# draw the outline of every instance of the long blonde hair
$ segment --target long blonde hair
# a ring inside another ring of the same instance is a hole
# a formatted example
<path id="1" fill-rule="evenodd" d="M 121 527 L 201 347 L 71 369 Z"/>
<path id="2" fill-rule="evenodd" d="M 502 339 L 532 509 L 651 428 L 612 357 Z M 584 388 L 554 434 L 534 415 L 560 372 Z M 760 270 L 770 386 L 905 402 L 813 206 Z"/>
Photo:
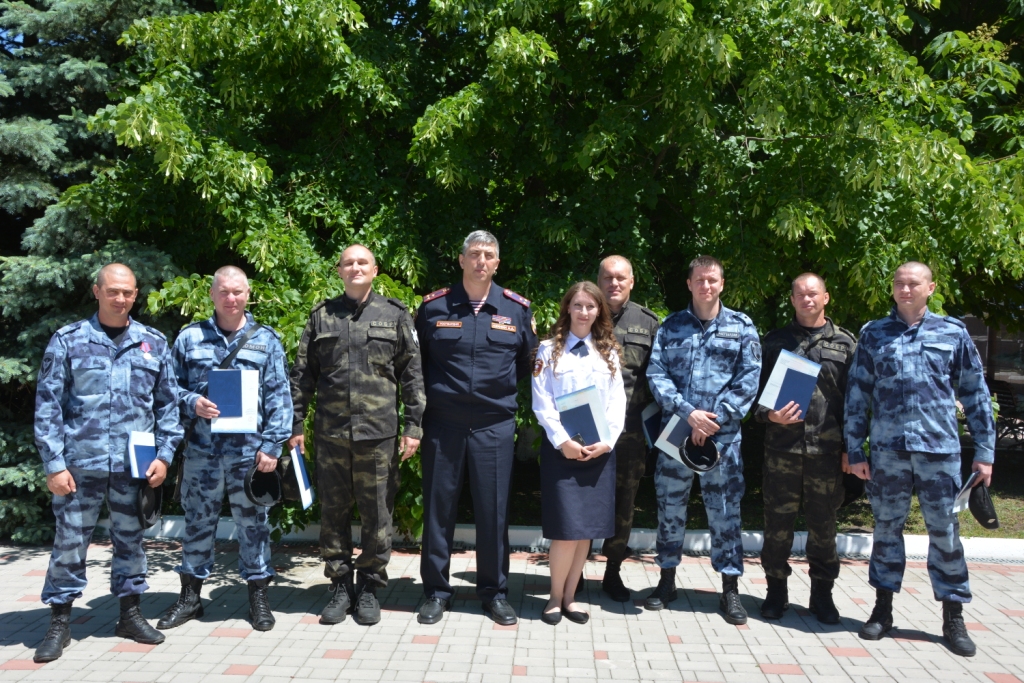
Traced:
<path id="1" fill-rule="evenodd" d="M 616 354 L 621 361 L 621 348 L 615 336 L 610 308 L 602 292 L 594 282 L 582 281 L 572 285 L 561 300 L 559 316 L 550 331 L 549 339 L 553 340 L 551 363 L 553 372 L 559 357 L 563 354 L 571 326 L 570 306 L 573 299 L 579 293 L 585 294 L 594 300 L 598 307 L 598 314 L 591 327 L 591 335 L 595 347 L 607 364 L 610 372 L 614 376 L 616 369 L 612 354 Z"/>

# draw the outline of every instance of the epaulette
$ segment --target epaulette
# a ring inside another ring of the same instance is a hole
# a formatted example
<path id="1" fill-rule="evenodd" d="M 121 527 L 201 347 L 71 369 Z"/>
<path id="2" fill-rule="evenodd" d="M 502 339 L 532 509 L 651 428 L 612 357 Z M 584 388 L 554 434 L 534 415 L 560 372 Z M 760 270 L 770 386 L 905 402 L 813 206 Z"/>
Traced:
<path id="1" fill-rule="evenodd" d="M 659 316 L 651 310 L 639 304 L 640 311 L 652 318 L 656 321 L 659 321 Z"/>
<path id="2" fill-rule="evenodd" d="M 749 325 L 753 326 L 753 322 L 751 318 L 746 314 L 740 311 L 732 310 L 731 312 L 742 321 Z"/>
<path id="3" fill-rule="evenodd" d="M 312 308 L 310 312 L 311 314 L 315 312 L 320 309 L 325 307 L 329 301 L 330 300 L 323 300 Z"/>
<path id="4" fill-rule="evenodd" d="M 966 324 L 962 321 L 954 317 L 950 316 L 944 316 L 944 320 L 953 324 L 963 329 L 967 329 Z"/>
<path id="5" fill-rule="evenodd" d="M 157 329 L 147 325 L 143 324 L 143 328 L 148 332 L 153 335 L 165 341 L 165 343 L 167 338 L 164 333 Z"/>
<path id="6" fill-rule="evenodd" d="M 391 298 L 387 298 L 386 300 L 393 305 L 400 309 L 404 311 L 408 310 L 408 307 L 401 301 L 397 299 Z M 423 300 L 426 301 L 426 299 Z"/>
<path id="7" fill-rule="evenodd" d="M 509 289 L 504 289 L 503 293 L 505 297 L 510 299 L 515 302 L 523 306 L 528 308 L 531 304 L 530 300 L 523 297 L 517 293 Z"/>
<path id="8" fill-rule="evenodd" d="M 73 323 L 71 323 L 60 328 L 55 332 L 56 335 L 63 336 L 71 333 L 81 328 L 83 324 L 87 324 L 88 320 L 80 320 Z"/>
<path id="9" fill-rule="evenodd" d="M 451 291 L 451 287 L 445 287 L 435 291 L 428 294 L 423 297 L 422 302 L 424 304 L 439 298 L 446 295 Z"/>
<path id="10" fill-rule="evenodd" d="M 855 344 L 857 341 L 857 337 L 850 331 L 838 325 L 834 325 L 834 328 L 839 332 L 848 336 Z"/>

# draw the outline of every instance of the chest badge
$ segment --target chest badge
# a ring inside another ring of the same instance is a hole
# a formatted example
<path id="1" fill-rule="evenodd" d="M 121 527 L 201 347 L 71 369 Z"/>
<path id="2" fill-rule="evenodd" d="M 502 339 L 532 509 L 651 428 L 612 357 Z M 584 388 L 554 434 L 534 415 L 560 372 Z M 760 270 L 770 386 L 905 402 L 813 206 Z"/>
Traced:
<path id="1" fill-rule="evenodd" d="M 462 321 L 452 320 L 438 320 L 436 323 L 436 328 L 462 328 Z"/>
<path id="2" fill-rule="evenodd" d="M 143 352 L 143 358 L 147 360 L 151 360 L 152 356 L 150 352 L 151 351 L 151 347 L 149 343 L 145 341 L 141 343 L 140 348 Z"/>
<path id="3" fill-rule="evenodd" d="M 491 322 L 491 329 L 494 329 L 514 333 L 516 332 L 516 326 L 514 325 Z"/>
<path id="4" fill-rule="evenodd" d="M 511 325 L 512 321 L 510 317 L 503 316 L 497 315 L 491 315 L 492 322 L 507 325 Z"/>

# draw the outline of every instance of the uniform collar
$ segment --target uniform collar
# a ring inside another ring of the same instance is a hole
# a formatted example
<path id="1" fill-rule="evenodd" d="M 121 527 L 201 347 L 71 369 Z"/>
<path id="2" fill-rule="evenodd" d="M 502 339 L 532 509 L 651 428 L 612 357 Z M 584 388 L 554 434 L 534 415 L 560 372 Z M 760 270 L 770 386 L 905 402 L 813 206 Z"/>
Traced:
<path id="1" fill-rule="evenodd" d="M 353 312 L 352 318 L 357 320 L 364 309 L 372 302 L 377 295 L 378 294 L 371 289 L 366 299 L 361 302 L 356 303 L 345 295 L 341 294 L 342 303 L 343 307 Z M 354 309 L 352 306 L 353 302 L 355 304 Z"/>
<path id="2" fill-rule="evenodd" d="M 226 338 L 217 324 L 215 315 L 209 318 L 206 322 L 209 329 L 215 337 L 224 341 L 226 345 L 229 345 Z M 245 323 L 235 336 L 235 340 L 239 339 L 255 322 L 253 317 L 247 309 L 244 314 L 245 318 Z"/>
<path id="3" fill-rule="evenodd" d="M 588 334 L 585 338 L 581 339 L 579 338 L 570 331 L 567 336 L 565 348 L 571 351 L 579 341 L 583 341 L 588 348 L 593 348 L 592 334 Z"/>
<path id="4" fill-rule="evenodd" d="M 811 333 L 794 318 L 790 324 L 794 331 L 798 334 L 806 336 L 814 340 L 821 338 L 832 338 L 835 334 L 834 324 L 830 318 L 826 316 L 824 326 L 819 332 Z"/>
<path id="5" fill-rule="evenodd" d="M 612 313 L 612 319 L 613 325 L 617 325 L 618 323 L 628 310 L 633 304 L 632 299 L 627 299 L 618 313 Z"/>
<path id="6" fill-rule="evenodd" d="M 927 309 L 921 321 L 913 328 L 910 327 L 898 314 L 897 307 L 893 305 L 890 312 L 889 318 L 897 324 L 907 329 L 920 329 L 924 327 L 932 321 L 940 318 L 941 317 Z"/>
<path id="7" fill-rule="evenodd" d="M 729 311 L 724 304 L 720 300 L 719 312 L 713 320 L 708 321 L 707 327 L 705 331 L 711 329 L 712 325 L 720 325 Z M 686 310 L 692 317 L 700 323 L 702 322 L 695 312 L 691 301 Z"/>
<path id="8" fill-rule="evenodd" d="M 499 310 L 503 290 L 502 287 L 492 280 L 488 294 L 485 300 L 485 304 L 491 306 L 495 310 Z M 453 304 L 469 304 L 469 297 L 461 280 L 451 287 L 451 291 L 449 296 L 450 300 Z"/>
<path id="9" fill-rule="evenodd" d="M 97 312 L 87 320 L 90 327 L 91 340 L 114 349 L 124 348 L 143 340 L 142 335 L 141 324 L 136 323 L 129 315 L 128 322 L 128 327 L 122 339 L 120 346 L 115 345 L 113 341 L 107 335 L 100 325 Z"/>

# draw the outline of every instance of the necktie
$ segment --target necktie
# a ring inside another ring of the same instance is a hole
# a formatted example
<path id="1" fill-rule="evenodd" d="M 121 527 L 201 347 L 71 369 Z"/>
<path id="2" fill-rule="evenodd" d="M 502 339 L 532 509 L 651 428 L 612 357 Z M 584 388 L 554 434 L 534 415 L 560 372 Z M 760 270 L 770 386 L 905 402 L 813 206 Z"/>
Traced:
<path id="1" fill-rule="evenodd" d="M 589 354 L 588 348 L 583 340 L 579 340 L 576 344 L 569 352 L 581 358 L 588 356 Z"/>

